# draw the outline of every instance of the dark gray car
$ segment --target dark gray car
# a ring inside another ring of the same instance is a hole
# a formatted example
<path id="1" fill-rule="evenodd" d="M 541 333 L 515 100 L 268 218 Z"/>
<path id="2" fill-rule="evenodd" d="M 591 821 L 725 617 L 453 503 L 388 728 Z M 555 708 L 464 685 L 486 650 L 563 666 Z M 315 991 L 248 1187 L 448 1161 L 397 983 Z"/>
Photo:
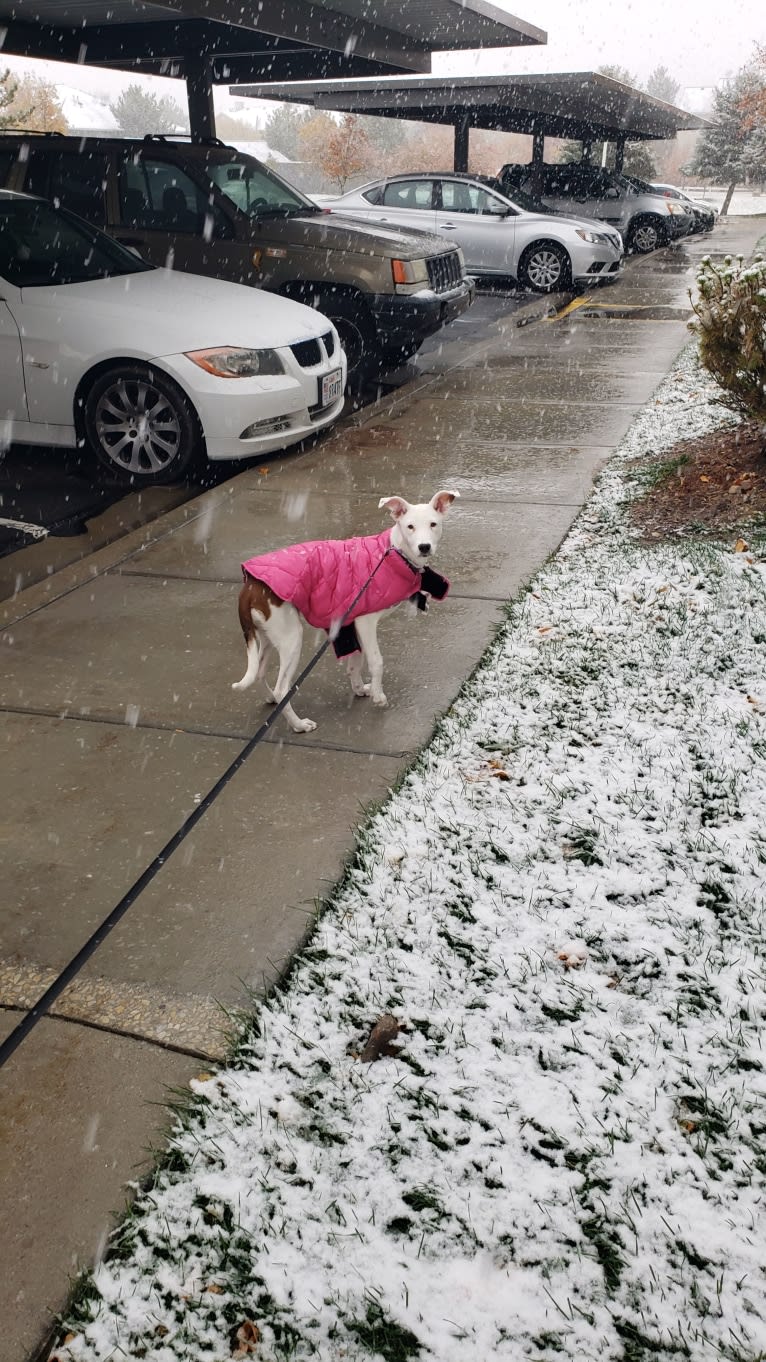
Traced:
<path id="1" fill-rule="evenodd" d="M 515 187 L 532 194 L 550 211 L 593 218 L 618 229 L 627 249 L 643 254 L 688 233 L 693 225 L 693 216 L 682 203 L 671 200 L 650 190 L 641 190 L 625 176 L 585 163 L 544 164 L 539 170 L 531 164 L 507 164 L 498 173 L 497 181 L 502 191 L 512 197 Z"/>

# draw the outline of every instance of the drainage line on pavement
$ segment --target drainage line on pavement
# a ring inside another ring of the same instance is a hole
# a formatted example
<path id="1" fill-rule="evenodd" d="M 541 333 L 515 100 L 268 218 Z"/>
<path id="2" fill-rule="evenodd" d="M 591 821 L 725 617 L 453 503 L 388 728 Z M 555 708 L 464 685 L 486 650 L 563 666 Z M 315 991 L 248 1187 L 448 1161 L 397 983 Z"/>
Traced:
<path id="1" fill-rule="evenodd" d="M 75 955 L 67 964 L 17 1026 L 0 1045 L 0 1069 L 10 1059 L 20 1044 L 43 1017 L 90 958 L 203 817 L 262 740 L 332 643 L 332 637 L 328 635 L 280 701 L 215 783 L 200 803 L 187 817 L 182 824 Z M 344 624 L 390 553 L 390 547 L 385 552 L 347 609 L 340 622 Z"/>

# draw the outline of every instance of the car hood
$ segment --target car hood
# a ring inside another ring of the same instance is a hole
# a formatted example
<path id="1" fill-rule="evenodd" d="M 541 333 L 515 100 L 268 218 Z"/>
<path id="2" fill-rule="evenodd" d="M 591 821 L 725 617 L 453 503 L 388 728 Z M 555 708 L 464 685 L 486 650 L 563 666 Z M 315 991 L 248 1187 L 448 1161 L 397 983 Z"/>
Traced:
<path id="1" fill-rule="evenodd" d="M 282 347 L 328 332 L 328 319 L 310 307 L 255 288 L 164 269 L 153 269 L 132 274 L 81 283 L 21 290 L 24 305 L 43 306 L 74 327 L 78 320 L 103 334 L 110 329 L 121 345 L 159 356 L 219 345 L 239 345 L 254 348 Z"/>
<path id="2" fill-rule="evenodd" d="M 392 258 L 401 257 L 406 259 L 421 258 L 425 255 L 443 254 L 456 248 L 453 243 L 445 242 L 444 238 L 426 230 L 363 220 L 354 215 L 344 216 L 342 209 L 337 211 L 330 205 L 323 205 L 331 210 L 308 220 L 315 229 L 321 223 L 326 235 L 327 244 L 337 248 L 369 255 L 373 242 L 379 254 L 384 247 Z"/>
<path id="3" fill-rule="evenodd" d="M 554 223 L 559 223 L 567 224 L 575 230 L 577 229 L 603 233 L 611 232 L 620 235 L 618 228 L 599 219 L 591 218 L 580 218 L 566 214 L 538 214 L 525 211 L 519 215 L 526 224 L 537 226 Z"/>

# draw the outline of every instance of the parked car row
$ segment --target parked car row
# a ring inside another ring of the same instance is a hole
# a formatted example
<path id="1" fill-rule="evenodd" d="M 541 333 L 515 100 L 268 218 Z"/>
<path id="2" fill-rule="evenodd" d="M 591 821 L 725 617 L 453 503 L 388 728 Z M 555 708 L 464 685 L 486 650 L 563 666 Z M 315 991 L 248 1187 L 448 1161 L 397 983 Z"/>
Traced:
<path id="1" fill-rule="evenodd" d="M 0 134 L 0 413 L 7 441 L 89 447 L 112 475 L 134 484 L 173 480 L 188 470 L 202 452 L 211 460 L 246 457 L 289 446 L 333 421 L 342 409 L 347 375 L 357 384 L 375 370 L 415 354 L 424 339 L 470 306 L 476 291 L 458 246 L 419 232 L 409 233 L 331 216 L 252 157 L 216 141 L 200 145 L 166 138 L 89 139 L 7 132 Z"/>
<path id="2" fill-rule="evenodd" d="M 564 163 L 537 167 L 530 164 L 507 164 L 499 171 L 496 182 L 509 197 L 520 191 L 533 196 L 543 211 L 558 214 L 573 212 L 590 220 L 594 219 L 619 231 L 628 251 L 646 253 L 692 232 L 711 229 L 715 221 L 706 205 L 695 205 L 684 193 L 669 186 L 655 185 L 634 177 L 584 163 Z"/>
<path id="3" fill-rule="evenodd" d="M 472 304 L 476 275 L 511 277 L 524 287 L 543 293 L 618 277 L 626 243 L 642 252 L 707 220 L 678 192 L 583 166 L 545 166 L 542 190 L 529 166 L 505 166 L 498 177 L 430 173 L 389 176 L 319 206 L 249 155 L 214 140 L 200 144 L 158 136 L 135 139 L 86 139 L 8 131 L 0 133 L 0 413 L 7 441 L 91 448 L 106 471 L 135 485 L 179 478 L 200 458 L 231 459 L 282 449 L 333 422 L 342 409 L 347 377 L 355 383 L 415 353 L 425 339 Z"/>

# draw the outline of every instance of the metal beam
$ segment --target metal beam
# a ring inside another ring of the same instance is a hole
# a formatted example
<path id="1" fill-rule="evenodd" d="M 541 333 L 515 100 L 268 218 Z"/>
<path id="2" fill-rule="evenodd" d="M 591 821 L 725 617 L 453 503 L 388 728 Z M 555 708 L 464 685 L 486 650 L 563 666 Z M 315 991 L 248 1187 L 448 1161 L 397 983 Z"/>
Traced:
<path id="1" fill-rule="evenodd" d="M 464 115 L 455 122 L 454 129 L 454 148 L 453 165 L 456 172 L 464 173 L 468 171 L 469 163 L 470 122 L 467 115 Z"/>
<path id="2" fill-rule="evenodd" d="M 626 138 L 622 137 L 616 140 L 615 153 L 615 171 L 620 174 L 623 169 Z"/>
<path id="3" fill-rule="evenodd" d="M 203 142 L 215 137 L 215 118 L 209 57 L 198 54 L 184 56 L 184 74 L 186 80 L 190 130 L 192 142 Z"/>

